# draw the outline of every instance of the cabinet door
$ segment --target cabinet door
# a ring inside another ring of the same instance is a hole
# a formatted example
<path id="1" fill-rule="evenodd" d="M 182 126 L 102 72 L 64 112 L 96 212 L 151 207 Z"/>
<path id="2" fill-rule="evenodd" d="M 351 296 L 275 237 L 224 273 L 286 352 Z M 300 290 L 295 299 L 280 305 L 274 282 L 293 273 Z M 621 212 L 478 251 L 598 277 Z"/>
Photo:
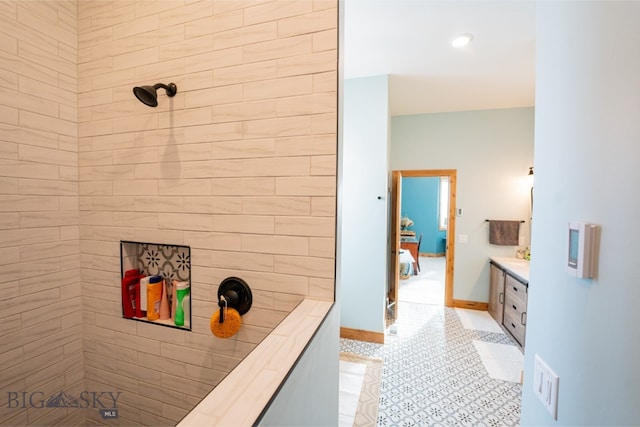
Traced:
<path id="1" fill-rule="evenodd" d="M 490 295 L 488 307 L 488 310 L 492 317 L 501 325 L 503 321 L 504 303 L 505 272 L 501 268 L 493 264 L 490 264 Z"/>

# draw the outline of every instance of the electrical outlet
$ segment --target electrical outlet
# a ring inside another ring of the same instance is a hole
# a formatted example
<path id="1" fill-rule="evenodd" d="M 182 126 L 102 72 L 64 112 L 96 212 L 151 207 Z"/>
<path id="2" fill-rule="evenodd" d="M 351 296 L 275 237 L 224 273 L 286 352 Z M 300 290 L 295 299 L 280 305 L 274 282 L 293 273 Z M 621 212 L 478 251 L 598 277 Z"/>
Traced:
<path id="1" fill-rule="evenodd" d="M 533 387 L 534 393 L 552 416 L 554 420 L 557 420 L 558 391 L 559 383 L 559 376 L 542 360 L 538 354 L 535 353 Z"/>

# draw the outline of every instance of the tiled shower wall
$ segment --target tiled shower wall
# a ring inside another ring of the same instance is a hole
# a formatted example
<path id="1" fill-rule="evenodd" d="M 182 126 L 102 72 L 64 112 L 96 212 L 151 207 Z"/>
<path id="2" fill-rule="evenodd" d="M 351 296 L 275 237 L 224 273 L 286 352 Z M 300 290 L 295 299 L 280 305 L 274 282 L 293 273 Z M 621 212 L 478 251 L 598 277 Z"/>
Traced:
<path id="1" fill-rule="evenodd" d="M 333 301 L 337 122 L 337 0 L 115 1 L 78 1 L 78 83 L 80 234 L 85 376 L 85 389 L 123 391 L 118 403 L 120 424 L 173 425 L 260 341 L 305 296 Z M 121 318 L 119 240 L 191 246 L 193 333 Z M 209 319 L 215 308 L 217 285 L 228 276 L 242 277 L 254 291 L 254 304 L 239 334 L 230 340 L 216 339 L 209 331 Z M 133 98 L 133 86 L 175 82 L 179 93 L 170 99 L 159 89 L 159 107 L 150 109 Z M 105 422 L 94 409 L 85 411 L 88 418 L 97 423 Z"/>
<path id="2" fill-rule="evenodd" d="M 77 9 L 75 1 L 4 1 L 0 2 L 0 269 L 0 425 L 71 425 L 85 418 L 81 411 L 41 407 L 42 399 L 64 391 L 74 395 L 83 390 L 82 313 L 79 263 L 77 97 Z"/>

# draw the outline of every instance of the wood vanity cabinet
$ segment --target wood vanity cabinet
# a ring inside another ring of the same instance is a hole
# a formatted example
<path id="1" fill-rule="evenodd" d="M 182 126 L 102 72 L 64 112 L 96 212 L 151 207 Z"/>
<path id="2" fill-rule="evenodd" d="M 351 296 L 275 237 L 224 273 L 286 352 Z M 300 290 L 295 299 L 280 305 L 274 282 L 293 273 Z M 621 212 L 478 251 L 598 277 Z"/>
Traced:
<path id="1" fill-rule="evenodd" d="M 528 285 L 513 275 L 507 270 L 491 262 L 490 267 L 491 274 L 490 285 L 489 312 L 492 316 L 515 340 L 519 344 L 521 348 L 524 347 L 524 343 L 526 328 L 527 302 Z"/>
<path id="2" fill-rule="evenodd" d="M 490 265 L 490 293 L 488 306 L 488 310 L 491 316 L 495 319 L 498 324 L 502 324 L 503 320 L 504 306 L 504 299 L 505 273 L 502 268 L 492 262 Z"/>

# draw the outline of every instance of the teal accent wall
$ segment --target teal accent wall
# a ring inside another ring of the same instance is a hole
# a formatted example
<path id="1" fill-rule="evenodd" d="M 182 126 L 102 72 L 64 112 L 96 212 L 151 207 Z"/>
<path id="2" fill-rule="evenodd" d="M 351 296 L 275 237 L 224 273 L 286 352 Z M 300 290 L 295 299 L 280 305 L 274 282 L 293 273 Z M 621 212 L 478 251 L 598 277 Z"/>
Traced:
<path id="1" fill-rule="evenodd" d="M 408 216 L 415 224 L 408 229 L 416 232 L 416 239 L 422 234 L 423 238 L 419 252 L 432 253 L 445 253 L 445 245 L 446 231 L 440 231 L 438 225 L 439 197 L 440 177 L 402 177 L 401 212 L 402 216 Z"/>

